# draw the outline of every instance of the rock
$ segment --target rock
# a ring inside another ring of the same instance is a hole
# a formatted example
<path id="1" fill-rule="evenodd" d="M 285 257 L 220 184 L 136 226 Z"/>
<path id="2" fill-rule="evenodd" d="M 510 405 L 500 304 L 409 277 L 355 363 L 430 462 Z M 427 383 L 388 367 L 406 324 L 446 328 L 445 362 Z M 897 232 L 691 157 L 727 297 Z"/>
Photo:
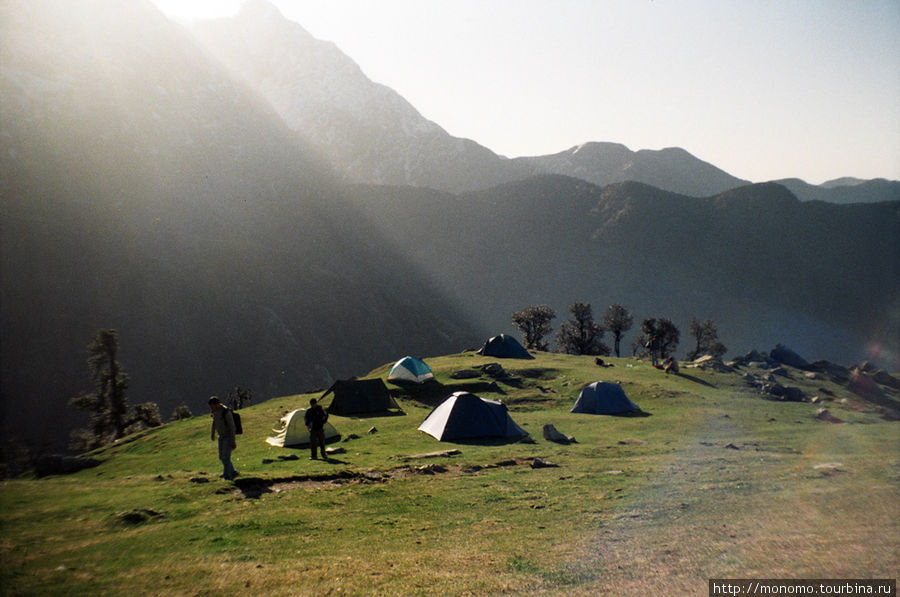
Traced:
<path id="1" fill-rule="evenodd" d="M 367 433 L 372 434 L 374 434 L 378 432 L 377 428 L 373 426 L 373 427 L 370 428 Z"/>
<path id="2" fill-rule="evenodd" d="M 777 344 L 775 348 L 769 353 L 770 358 L 782 364 L 801 369 L 807 369 L 810 365 L 808 361 L 789 348 L 781 344 Z"/>
<path id="3" fill-rule="evenodd" d="M 546 440 L 558 443 L 565 444 L 576 443 L 575 437 L 566 435 L 560 432 L 551 424 L 545 424 L 543 427 L 543 436 Z"/>
<path id="4" fill-rule="evenodd" d="M 282 461 L 292 461 L 299 460 L 299 457 L 295 454 L 291 454 L 289 455 L 282 455 L 278 456 L 278 459 Z"/>
<path id="5" fill-rule="evenodd" d="M 805 377 L 811 380 L 815 380 L 819 379 L 819 375 L 815 372 L 808 372 L 804 373 Z"/>
<path id="6" fill-rule="evenodd" d="M 777 397 L 780 401 L 800 402 L 804 401 L 805 396 L 801 389 L 796 387 L 787 387 L 777 383 L 766 383 L 762 388 L 763 393 L 768 395 Z"/>
<path id="7" fill-rule="evenodd" d="M 811 369 L 824 374 L 828 376 L 831 381 L 840 384 L 846 383 L 850 378 L 849 370 L 843 366 L 832 363 L 826 360 L 817 360 L 810 365 Z"/>
<path id="8" fill-rule="evenodd" d="M 505 379 L 509 377 L 507 373 L 499 363 L 489 363 L 482 366 L 481 369 L 486 375 L 495 379 Z"/>
<path id="9" fill-rule="evenodd" d="M 449 376 L 453 379 L 472 379 L 480 377 L 481 373 L 479 371 L 472 369 L 465 369 L 452 372 Z"/>
<path id="10" fill-rule="evenodd" d="M 328 455 L 341 454 L 346 453 L 346 450 L 342 447 L 330 447 L 326 448 L 326 454 Z"/>
<path id="11" fill-rule="evenodd" d="M 211 481 L 207 478 L 203 477 L 194 477 L 189 480 L 189 482 L 199 484 L 208 483 Z"/>
<path id="12" fill-rule="evenodd" d="M 35 476 L 40 477 L 51 475 L 71 474 L 81 470 L 98 466 L 102 461 L 93 458 L 80 456 L 71 456 L 56 454 L 48 454 L 39 457 L 35 466 Z"/>
<path id="13" fill-rule="evenodd" d="M 352 433 L 346 436 L 342 441 L 346 442 L 347 441 L 351 440 L 360 439 L 360 436 L 356 434 Z"/>
<path id="14" fill-rule="evenodd" d="M 729 449 L 736 450 L 740 450 L 740 448 L 736 445 L 732 443 L 728 443 L 730 444 L 725 445 L 724 448 Z"/>
<path id="15" fill-rule="evenodd" d="M 743 359 L 746 363 L 761 362 L 768 362 L 768 357 L 756 350 L 752 350 L 743 357 Z"/>
<path id="16" fill-rule="evenodd" d="M 766 368 L 768 367 L 768 363 L 764 361 L 750 361 L 747 365 L 748 367 L 759 368 Z"/>
<path id="17" fill-rule="evenodd" d="M 855 394 L 868 400 L 883 400 L 885 396 L 883 391 L 874 380 L 861 370 L 857 369 L 851 373 L 848 386 L 848 389 Z"/>
<path id="18" fill-rule="evenodd" d="M 775 367 L 777 368 L 770 369 L 769 372 L 772 375 L 776 375 L 784 377 L 790 377 L 787 371 L 782 367 Z"/>
<path id="19" fill-rule="evenodd" d="M 534 458 L 530 465 L 532 469 L 543 468 L 553 468 L 558 467 L 558 465 L 551 463 L 540 458 Z"/>
<path id="20" fill-rule="evenodd" d="M 801 389 L 793 386 L 785 387 L 784 395 L 782 396 L 785 401 L 796 402 L 803 402 L 805 399 L 805 395 Z"/>
<path id="21" fill-rule="evenodd" d="M 824 421 L 832 423 L 843 423 L 843 421 L 838 418 L 834 416 L 829 412 L 827 408 L 822 407 L 817 410 L 815 417 L 818 420 Z"/>
<path id="22" fill-rule="evenodd" d="M 871 377 L 876 383 L 896 389 L 900 389 L 900 380 L 887 373 L 886 371 L 879 369 L 872 373 Z"/>
<path id="23" fill-rule="evenodd" d="M 704 355 L 685 365 L 687 367 L 694 368 L 698 368 L 706 370 L 713 370 L 724 373 L 728 373 L 733 371 L 733 367 L 725 364 L 721 359 L 721 358 L 710 355 Z"/>
<path id="24" fill-rule="evenodd" d="M 264 458 L 266 459 L 262 459 L 262 464 L 265 465 L 275 462 L 275 460 L 274 459 Z"/>

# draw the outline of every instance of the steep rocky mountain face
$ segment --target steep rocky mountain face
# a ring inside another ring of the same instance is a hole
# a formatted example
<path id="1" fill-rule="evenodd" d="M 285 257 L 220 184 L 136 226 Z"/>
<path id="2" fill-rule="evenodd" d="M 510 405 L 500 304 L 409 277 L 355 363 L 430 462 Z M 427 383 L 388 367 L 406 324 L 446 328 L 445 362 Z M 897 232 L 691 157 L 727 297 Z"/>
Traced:
<path id="1" fill-rule="evenodd" d="M 428 354 L 458 350 L 483 334 L 358 215 L 328 167 L 284 125 L 271 108 L 208 59 L 181 28 L 166 20 L 150 3 L 127 0 L 36 0 L 3 4 L 0 11 L 0 228 L 0 353 L 4 438 L 27 435 L 64 446 L 73 417 L 84 425 L 83 417 L 65 406 L 69 397 L 90 389 L 85 348 L 97 328 L 117 328 L 121 344 L 120 362 L 131 377 L 130 402 L 157 401 L 165 419 L 182 401 L 202 415 L 206 397 L 241 384 L 263 398 L 319 387 L 409 353 Z"/>
<path id="2" fill-rule="evenodd" d="M 880 355 L 888 367 L 897 351 L 897 322 L 892 316 L 900 301 L 900 273 L 897 262 L 900 203 L 841 205 L 801 202 L 780 184 L 746 186 L 707 198 L 692 198 L 632 182 L 601 187 L 563 176 L 543 176 L 463 196 L 403 188 L 356 186 L 357 203 L 458 301 L 491 330 L 513 332 L 509 314 L 532 304 L 547 304 L 557 312 L 556 327 L 570 317 L 566 308 L 576 301 L 591 301 L 597 318 L 608 305 L 618 301 L 632 310 L 637 322 L 648 317 L 670 317 L 682 330 L 682 347 L 689 345 L 688 326 L 691 317 L 714 320 L 731 354 L 784 341 L 811 359 L 824 358 L 847 364 Z M 627 353 L 637 331 L 633 329 L 622 344 Z"/>
<path id="3" fill-rule="evenodd" d="M 696 197 L 708 196 L 750 183 L 735 177 L 679 148 L 669 148 L 657 151 L 647 150 L 632 151 L 622 144 L 593 142 L 574 147 L 566 151 L 551 155 L 518 158 L 514 161 L 530 164 L 536 172 L 559 174 L 579 178 L 600 186 L 628 181 L 642 182 L 665 190 Z"/>
<path id="4" fill-rule="evenodd" d="M 333 44 L 315 39 L 298 24 L 286 20 L 276 8 L 263 0 L 255 0 L 245 4 L 235 18 L 198 23 L 192 30 L 203 47 L 268 100 L 285 122 L 324 155 L 346 181 L 419 186 L 457 191 L 486 187 L 531 175 L 526 164 L 515 164 L 470 140 L 453 137 L 436 124 L 424 118 L 409 103 L 393 90 L 368 79 L 355 63 Z"/>

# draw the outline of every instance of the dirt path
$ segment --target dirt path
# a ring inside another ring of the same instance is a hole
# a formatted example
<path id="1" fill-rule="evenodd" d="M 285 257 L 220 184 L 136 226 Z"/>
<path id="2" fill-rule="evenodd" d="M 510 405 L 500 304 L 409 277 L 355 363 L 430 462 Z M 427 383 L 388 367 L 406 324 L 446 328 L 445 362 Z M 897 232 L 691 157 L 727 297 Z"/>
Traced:
<path id="1" fill-rule="evenodd" d="M 588 554 L 570 573 L 595 580 L 589 584 L 573 587 L 565 595 L 707 595 L 709 578 L 816 578 L 895 577 L 900 569 L 896 496 L 891 485 L 867 485 L 867 491 L 858 491 L 853 467 L 837 462 L 816 462 L 814 457 L 796 450 L 776 450 L 748 437 L 730 418 L 710 416 L 666 460 L 662 472 L 649 480 L 621 510 L 613 511 L 588 545 Z"/>

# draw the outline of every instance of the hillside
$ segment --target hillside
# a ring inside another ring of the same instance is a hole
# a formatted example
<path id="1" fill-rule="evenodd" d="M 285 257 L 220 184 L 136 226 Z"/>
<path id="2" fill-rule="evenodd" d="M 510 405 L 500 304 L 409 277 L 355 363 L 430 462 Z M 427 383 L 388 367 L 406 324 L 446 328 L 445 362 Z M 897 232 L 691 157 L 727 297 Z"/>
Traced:
<path id="1" fill-rule="evenodd" d="M 451 295 L 488 329 L 511 332 L 510 314 L 532 304 L 547 304 L 556 311 L 555 329 L 568 318 L 567 307 L 576 301 L 591 301 L 596 316 L 615 301 L 632 309 L 636 323 L 647 317 L 669 317 L 682 329 L 682 347 L 690 343 L 686 328 L 691 317 L 715 321 L 724 344 L 735 353 L 785 340 L 807 354 L 847 364 L 880 357 L 887 367 L 897 353 L 897 324 L 891 315 L 899 296 L 897 203 L 840 206 L 816 202 L 802 203 L 781 185 L 752 185 L 707 198 L 691 198 L 632 182 L 600 188 L 580 180 L 558 176 L 544 176 L 462 196 L 387 187 L 356 187 L 356 204 Z M 637 332 L 632 329 L 622 345 L 627 352 Z"/>
<path id="2" fill-rule="evenodd" d="M 204 55 L 183 31 L 148 4 L 116 1 L 74 2 L 41 1 L 4 5 L 0 27 L 3 61 L 0 82 L 0 228 L 4 229 L 0 247 L 0 354 L 3 380 L 2 431 L 5 439 L 24 438 L 56 447 L 67 443 L 68 430 L 85 418 L 65 406 L 69 397 L 90 389 L 85 348 L 98 328 L 117 328 L 121 344 L 120 362 L 131 378 L 130 402 L 155 401 L 165 419 L 183 401 L 197 412 L 207 396 L 241 385 L 264 397 L 318 387 L 394 356 L 401 341 L 417 352 L 456 350 L 482 334 L 355 213 L 330 169 L 280 121 L 271 108 Z"/>
<path id="3" fill-rule="evenodd" d="M 307 449 L 273 448 L 263 441 L 284 412 L 307 405 L 309 395 L 276 398 L 242 410 L 245 429 L 234 457 L 241 474 L 233 484 L 220 479 L 207 416 L 165 425 L 92 454 L 101 464 L 72 475 L 8 480 L 0 483 L 0 523 L 3 529 L 2 587 L 12 594 L 227 594 L 240 587 L 265 595 L 329 594 L 406 595 L 489 594 L 532 595 L 647 594 L 706 594 L 708 578 L 894 578 L 900 545 L 896 516 L 900 448 L 894 420 L 828 375 L 783 366 L 778 378 L 819 403 L 767 401 L 743 379 L 770 374 L 765 354 L 729 373 L 689 369 L 669 376 L 636 359 L 609 359 L 613 367 L 598 368 L 591 358 L 539 353 L 530 361 L 502 360 L 503 373 L 485 367 L 492 359 L 466 353 L 428 359 L 440 386 L 422 395 L 409 391 L 397 393 L 403 416 L 330 419 L 344 437 L 329 462 L 307 460 Z M 534 443 L 439 442 L 416 429 L 440 398 L 458 388 L 505 401 L 513 419 L 532 435 Z M 649 417 L 623 417 L 570 414 L 581 385 L 594 380 L 617 381 Z M 540 430 L 547 423 L 577 440 L 566 445 L 545 440 Z M 473 370 L 478 377 L 463 382 L 450 376 L 458 370 Z M 368 374 L 384 378 L 389 363 Z M 419 455 L 449 450 L 458 452 L 426 458 Z M 897 392 L 882 388 L 895 406 Z"/>

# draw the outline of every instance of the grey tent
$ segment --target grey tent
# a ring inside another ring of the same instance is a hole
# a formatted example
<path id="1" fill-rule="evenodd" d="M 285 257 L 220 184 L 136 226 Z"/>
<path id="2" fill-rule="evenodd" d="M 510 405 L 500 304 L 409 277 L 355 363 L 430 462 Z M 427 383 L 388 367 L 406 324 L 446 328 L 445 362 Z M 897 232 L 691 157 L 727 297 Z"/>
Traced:
<path id="1" fill-rule="evenodd" d="M 523 437 L 528 434 L 512 420 L 505 405 L 498 401 L 484 399 L 467 392 L 456 392 L 435 408 L 418 428 L 441 441 L 482 438 L 518 438 Z"/>
<path id="2" fill-rule="evenodd" d="M 607 382 L 594 382 L 584 387 L 571 411 L 573 413 L 600 414 L 623 414 L 640 412 L 640 408 L 629 399 L 622 388 L 618 384 Z"/>
<path id="3" fill-rule="evenodd" d="M 338 380 L 321 396 L 322 400 L 330 393 L 334 393 L 334 398 L 328 408 L 329 413 L 340 415 L 367 414 L 385 412 L 399 407 L 390 394 L 387 387 L 380 378 L 363 380 Z"/>
<path id="4" fill-rule="evenodd" d="M 531 359 L 535 358 L 513 337 L 505 334 L 500 334 L 489 339 L 484 344 L 476 353 L 485 356 L 491 356 L 499 358 L 510 358 Z"/>

